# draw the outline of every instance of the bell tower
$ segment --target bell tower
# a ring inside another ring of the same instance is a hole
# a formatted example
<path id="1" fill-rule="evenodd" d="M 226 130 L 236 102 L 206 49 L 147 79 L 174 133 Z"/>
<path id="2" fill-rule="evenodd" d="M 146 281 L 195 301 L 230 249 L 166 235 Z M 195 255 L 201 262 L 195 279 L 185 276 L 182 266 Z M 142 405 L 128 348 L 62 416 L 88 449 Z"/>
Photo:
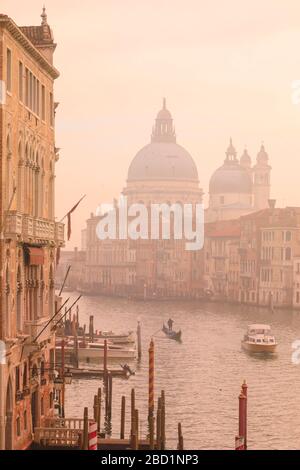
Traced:
<path id="1" fill-rule="evenodd" d="M 262 144 L 259 152 L 257 156 L 257 161 L 253 168 L 254 184 L 253 190 L 254 194 L 254 209 L 259 210 L 264 209 L 268 207 L 268 202 L 270 198 L 270 187 L 271 167 L 268 162 L 269 158 L 267 153 L 263 144 Z"/>

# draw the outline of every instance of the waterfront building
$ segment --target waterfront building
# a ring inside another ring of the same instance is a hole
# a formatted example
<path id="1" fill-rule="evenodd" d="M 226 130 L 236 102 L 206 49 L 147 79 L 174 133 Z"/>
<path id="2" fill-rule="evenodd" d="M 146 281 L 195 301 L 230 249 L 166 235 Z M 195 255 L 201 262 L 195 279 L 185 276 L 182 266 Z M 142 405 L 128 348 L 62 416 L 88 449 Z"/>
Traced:
<path id="1" fill-rule="evenodd" d="M 240 298 L 241 302 L 251 303 L 271 307 L 292 307 L 297 299 L 297 282 L 298 274 L 296 261 L 300 254 L 300 207 L 275 208 L 275 201 L 270 201 L 270 208 L 245 216 L 241 218 L 241 287 Z"/>
<path id="2" fill-rule="evenodd" d="M 204 281 L 206 290 L 212 293 L 215 299 L 238 301 L 239 269 L 239 252 L 240 230 L 240 223 L 238 219 L 227 221 L 219 221 L 206 224 L 205 229 L 204 256 L 203 257 L 205 266 L 204 269 Z"/>
<path id="3" fill-rule="evenodd" d="M 53 84 L 59 74 L 53 65 L 53 54 L 56 47 L 44 8 L 41 25 L 20 27 L 8 16 L 0 14 L 0 84 L 1 88 L 0 119 L 0 172 L 1 176 L 0 205 L 1 236 L 0 245 L 1 280 L 0 315 L 0 341 L 5 350 L 0 363 L 0 449 L 25 449 L 31 444 L 34 429 L 42 424 L 44 419 L 54 413 L 53 374 L 55 344 L 53 331 L 49 327 L 39 336 L 50 317 L 54 314 L 55 298 L 54 284 L 56 248 L 63 245 L 63 225 L 55 222 L 54 213 L 54 194 L 55 166 L 59 156 L 55 146 L 55 109 L 57 105 L 54 100 Z"/>
<path id="4" fill-rule="evenodd" d="M 294 257 L 293 260 L 293 308 L 298 309 L 300 309 L 300 256 L 298 257 Z"/>

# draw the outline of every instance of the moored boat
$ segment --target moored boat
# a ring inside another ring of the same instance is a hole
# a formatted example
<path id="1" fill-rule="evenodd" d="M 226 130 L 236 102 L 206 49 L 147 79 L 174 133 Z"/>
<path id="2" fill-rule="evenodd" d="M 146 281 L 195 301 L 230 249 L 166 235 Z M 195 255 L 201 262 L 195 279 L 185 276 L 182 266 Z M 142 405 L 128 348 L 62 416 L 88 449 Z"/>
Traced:
<path id="1" fill-rule="evenodd" d="M 84 362 L 95 361 L 104 359 L 104 344 L 98 343 L 87 343 L 86 347 L 79 347 L 78 352 L 78 358 L 80 362 Z M 114 345 L 109 343 L 107 350 L 107 359 L 135 359 L 136 355 L 136 351 L 135 348 L 124 348 L 120 346 Z"/>
<path id="2" fill-rule="evenodd" d="M 242 341 L 242 345 L 243 349 L 249 352 L 254 353 L 276 353 L 277 343 L 275 337 L 271 333 L 271 326 L 264 324 L 253 324 L 248 326 L 247 332 Z"/>

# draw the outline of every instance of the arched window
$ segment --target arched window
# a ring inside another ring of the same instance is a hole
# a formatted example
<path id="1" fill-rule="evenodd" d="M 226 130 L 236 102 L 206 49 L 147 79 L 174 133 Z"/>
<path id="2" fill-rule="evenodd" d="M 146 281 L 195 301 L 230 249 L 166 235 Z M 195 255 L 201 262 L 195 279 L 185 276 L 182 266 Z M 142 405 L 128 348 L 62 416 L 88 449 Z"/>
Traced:
<path id="1" fill-rule="evenodd" d="M 29 193 L 30 201 L 30 213 L 31 215 L 35 215 L 35 179 L 34 175 L 35 171 L 35 154 L 33 148 L 32 149 L 31 153 L 30 170 L 30 189 Z"/>
<path id="2" fill-rule="evenodd" d="M 39 158 L 39 154 L 37 153 L 36 155 L 34 169 L 34 191 L 33 195 L 34 201 L 34 214 L 36 217 L 41 215 L 40 214 L 39 200 L 40 188 L 40 180 L 39 182 L 40 176 L 39 178 L 40 173 Z"/>
<path id="3" fill-rule="evenodd" d="M 54 274 L 53 267 L 51 264 L 50 268 L 49 277 L 49 315 L 51 318 L 54 314 Z"/>
<path id="4" fill-rule="evenodd" d="M 13 185 L 12 164 L 12 160 L 11 141 L 10 134 L 7 135 L 6 146 L 6 205 L 8 209 L 10 203 L 13 189 Z"/>
<path id="5" fill-rule="evenodd" d="M 17 293 L 16 310 L 17 330 L 18 332 L 22 332 L 23 323 L 22 318 L 22 285 L 21 270 L 20 266 L 18 266 L 17 275 Z"/>
<path id="6" fill-rule="evenodd" d="M 48 193 L 48 215 L 49 219 L 53 219 L 54 217 L 54 169 L 52 164 L 50 161 L 50 165 L 49 170 L 50 170 L 49 177 L 49 181 L 48 186 L 49 184 Z"/>
<path id="7" fill-rule="evenodd" d="M 10 308 L 10 274 L 9 267 L 7 264 L 6 271 L 6 277 L 5 275 L 6 283 L 6 296 L 5 309 L 6 307 L 5 314 L 5 325 L 6 335 L 9 339 L 11 336 L 11 324 L 10 319 L 11 321 Z"/>
<path id="8" fill-rule="evenodd" d="M 43 317 L 44 311 L 44 275 L 43 266 L 41 266 L 40 271 L 40 298 L 39 315 L 41 317 Z"/>
<path id="9" fill-rule="evenodd" d="M 24 167 L 22 142 L 20 140 L 18 148 L 18 163 L 17 184 L 17 210 L 20 212 L 24 211 L 23 210 L 23 171 Z"/>
<path id="10" fill-rule="evenodd" d="M 40 209 L 39 213 L 42 218 L 44 217 L 44 185 L 45 173 L 44 164 L 44 160 L 43 157 L 41 161 L 40 178 L 40 189 L 39 193 Z"/>
<path id="11" fill-rule="evenodd" d="M 23 207 L 24 213 L 28 214 L 29 210 L 28 202 L 29 184 L 29 148 L 28 143 L 26 143 L 25 150 L 25 155 L 24 182 L 24 198 Z"/>
<path id="12" fill-rule="evenodd" d="M 285 259 L 286 261 L 290 261 L 291 259 L 291 248 L 289 247 L 287 247 L 285 251 Z"/>

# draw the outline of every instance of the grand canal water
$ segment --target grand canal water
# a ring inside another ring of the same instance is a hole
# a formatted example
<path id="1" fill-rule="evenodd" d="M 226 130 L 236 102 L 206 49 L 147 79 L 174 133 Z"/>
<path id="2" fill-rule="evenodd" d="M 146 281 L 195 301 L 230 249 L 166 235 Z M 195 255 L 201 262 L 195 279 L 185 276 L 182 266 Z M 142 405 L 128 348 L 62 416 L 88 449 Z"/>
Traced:
<path id="1" fill-rule="evenodd" d="M 88 323 L 88 315 L 94 315 L 95 329 L 119 331 L 136 330 L 137 321 L 141 320 L 143 340 L 143 358 L 135 376 L 127 380 L 115 379 L 113 393 L 114 409 L 112 421 L 112 436 L 118 436 L 121 395 L 128 396 L 127 408 L 129 416 L 129 400 L 131 387 L 136 389 L 136 401 L 141 417 L 141 433 L 147 434 L 147 375 L 148 347 L 151 336 L 155 333 L 156 364 L 156 391 L 165 390 L 166 394 L 168 448 L 176 448 L 177 422 L 182 421 L 185 449 L 232 449 L 237 431 L 238 396 L 243 378 L 248 382 L 248 446 L 252 449 L 297 449 L 300 443 L 300 366 L 292 363 L 292 342 L 300 338 L 300 313 L 290 311 L 278 310 L 273 313 L 267 310 L 243 306 L 193 302 L 135 302 L 124 299 L 114 299 L 106 297 L 83 297 L 80 302 L 81 323 Z M 263 358 L 250 356 L 241 349 L 241 341 L 248 323 L 270 323 L 279 342 L 277 358 Z M 81 417 L 84 406 L 88 406 L 92 414 L 93 397 L 101 383 L 94 379 L 80 379 L 67 386 L 66 401 L 66 415 Z M 175 327 L 183 330 L 183 343 L 179 344 L 165 338 L 162 333 L 156 333 L 170 316 L 175 320 Z M 70 293 L 72 299 L 78 294 Z"/>

